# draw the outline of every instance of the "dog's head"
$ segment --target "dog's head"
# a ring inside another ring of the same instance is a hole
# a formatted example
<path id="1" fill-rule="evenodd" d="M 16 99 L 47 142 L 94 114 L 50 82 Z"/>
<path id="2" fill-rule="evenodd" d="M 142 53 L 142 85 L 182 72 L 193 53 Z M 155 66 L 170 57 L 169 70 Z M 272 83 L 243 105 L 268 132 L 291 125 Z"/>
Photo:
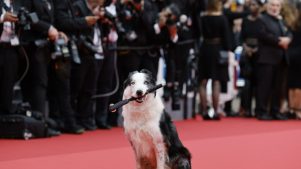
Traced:
<path id="1" fill-rule="evenodd" d="M 124 93 L 123 95 L 124 99 L 128 99 L 133 97 L 137 103 L 143 103 L 147 98 L 146 94 L 148 90 L 149 89 L 153 88 L 156 84 L 155 85 L 155 80 L 153 77 L 151 72 L 145 69 L 144 69 L 139 72 L 137 71 L 131 72 L 126 80 L 125 79 L 124 86 Z"/>

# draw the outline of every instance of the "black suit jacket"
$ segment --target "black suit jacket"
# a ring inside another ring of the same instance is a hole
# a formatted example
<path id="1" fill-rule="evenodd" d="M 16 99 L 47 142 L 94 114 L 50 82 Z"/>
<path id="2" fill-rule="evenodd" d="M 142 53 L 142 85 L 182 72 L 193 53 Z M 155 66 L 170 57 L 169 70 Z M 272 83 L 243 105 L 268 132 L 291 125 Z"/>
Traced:
<path id="1" fill-rule="evenodd" d="M 77 0 L 73 5 L 74 9 L 75 17 L 80 18 L 85 18 L 87 16 L 92 16 L 94 15 L 90 9 L 89 9 L 87 5 L 86 0 Z M 84 29 L 81 29 L 80 31 L 81 35 L 84 35 L 92 41 L 92 40 L 94 36 L 94 26 L 89 26 Z M 96 23 L 99 24 L 101 23 Z"/>
<path id="2" fill-rule="evenodd" d="M 73 3 L 71 0 L 54 0 L 55 12 L 55 20 L 57 28 L 62 31 L 69 35 L 76 35 L 80 33 L 83 29 L 89 29 L 89 27 L 85 19 L 85 16 L 79 16 L 75 10 Z M 86 4 L 83 5 L 86 6 Z"/>
<path id="3" fill-rule="evenodd" d="M 23 0 L 23 6 L 30 12 L 36 12 L 39 18 L 39 22 L 34 24 L 31 24 L 30 29 L 31 30 L 23 30 L 21 34 L 21 38 L 23 42 L 32 42 L 36 40 L 45 39 L 49 38 L 48 37 L 48 32 L 49 28 L 53 25 L 54 27 L 54 10 L 53 1 L 51 0 Z"/>
<path id="4" fill-rule="evenodd" d="M 279 41 L 279 37 L 283 36 L 292 37 L 292 35 L 284 24 L 282 20 L 277 19 L 267 14 L 263 14 L 263 15 L 259 17 L 262 22 L 262 23 L 259 29 L 259 52 L 258 63 L 271 64 L 278 64 L 284 61 L 288 64 L 288 59 L 286 50 L 283 49 L 278 45 Z"/>

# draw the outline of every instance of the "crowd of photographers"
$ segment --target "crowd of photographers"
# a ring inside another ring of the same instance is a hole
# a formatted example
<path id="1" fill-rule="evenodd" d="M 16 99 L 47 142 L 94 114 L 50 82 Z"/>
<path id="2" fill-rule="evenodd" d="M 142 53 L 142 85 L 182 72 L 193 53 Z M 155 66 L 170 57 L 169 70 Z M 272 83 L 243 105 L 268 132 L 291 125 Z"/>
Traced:
<path id="1" fill-rule="evenodd" d="M 82 134 L 85 130 L 106 129 L 111 128 L 108 122 L 108 107 L 110 102 L 119 101 L 121 97 L 122 83 L 130 72 L 144 68 L 149 70 L 156 76 L 158 69 L 158 63 L 160 56 L 173 48 L 178 41 L 195 37 L 192 27 L 192 18 L 200 5 L 195 6 L 196 2 L 184 1 L 177 2 L 144 0 L 54 0 L 1 0 L 1 26 L 0 31 L 1 35 L 0 46 L 1 60 L 0 58 L 1 99 L 0 110 L 2 114 L 12 114 L 18 112 L 25 105 L 33 112 L 54 120 L 57 125 L 51 129 L 51 135 L 57 135 L 61 132 L 75 134 Z M 22 101 L 19 105 L 11 104 L 14 97 L 14 86 L 19 86 L 21 90 Z M 182 27 L 183 34 L 179 34 L 179 25 L 177 25 L 180 15 L 182 15 Z"/>
<path id="2" fill-rule="evenodd" d="M 199 78 L 189 79 L 196 81 L 195 88 L 201 82 L 200 94 L 201 104 L 200 112 L 205 119 L 218 119 L 218 97 L 224 84 L 228 79 L 227 68 L 211 66 L 213 59 L 206 60 L 206 54 L 217 60 L 216 49 L 220 50 L 220 45 L 225 44 L 222 48 L 227 51 L 233 51 L 239 42 L 235 40 L 235 34 L 231 31 L 237 18 L 252 17 L 252 7 L 247 5 L 253 2 L 263 5 L 263 1 L 250 0 L 242 5 L 244 10 L 233 12 L 231 4 L 236 1 L 176 0 L 0 0 L 1 13 L 0 24 L 0 114 L 9 114 L 17 112 L 19 107 L 12 104 L 14 96 L 14 86 L 20 86 L 22 95 L 22 103 L 29 103 L 31 110 L 52 118 L 58 124 L 51 130 L 53 136 L 61 133 L 82 134 L 85 130 L 108 129 L 117 123 L 118 113 L 112 114 L 108 112 L 109 103 L 120 101 L 122 97 L 122 83 L 127 77 L 130 72 L 144 68 L 150 70 L 153 75 L 157 75 L 160 57 L 164 57 L 167 68 L 166 84 L 163 97 L 167 100 L 171 97 L 175 100 L 183 89 L 183 82 L 192 77 L 187 70 L 187 64 L 188 56 L 201 53 L 200 62 Z M 261 87 L 258 94 L 260 119 L 267 119 L 272 118 L 266 114 L 269 100 L 269 93 L 265 92 L 271 87 L 267 85 L 266 80 L 279 74 L 281 64 L 263 60 L 258 67 L 267 78 L 257 80 Z M 216 114 L 212 117 L 208 117 L 206 97 L 202 92 L 206 91 L 207 79 L 213 79 L 213 106 Z M 251 113 L 250 102 L 252 94 L 248 80 L 252 80 L 248 74 L 246 82 L 248 88 L 244 93 L 245 97 L 242 108 L 247 116 Z M 287 48 L 290 35 L 280 33 L 279 37 L 289 37 L 279 39 L 280 47 L 275 49 L 281 51 Z M 245 50 L 251 55 L 257 55 L 257 47 L 247 45 L 249 37 L 244 39 Z M 272 51 L 271 43 L 277 43 L 273 37 L 266 37 L 267 45 Z M 281 86 L 273 86 L 277 91 L 280 95 Z M 225 111 L 232 108 L 228 102 Z M 200 49 L 201 38 L 204 44 Z M 276 105 L 278 113 L 280 103 Z M 198 57 L 194 57 L 193 62 L 196 62 Z M 274 84 L 275 78 L 269 81 Z M 279 114 L 276 118 L 283 119 Z M 220 75 L 226 70 L 226 75 Z M 277 78 L 277 83 L 283 80 Z M 210 25 L 217 25 L 211 29 Z M 276 95 L 280 99 L 286 98 Z M 239 6 L 240 1 L 235 2 Z"/>

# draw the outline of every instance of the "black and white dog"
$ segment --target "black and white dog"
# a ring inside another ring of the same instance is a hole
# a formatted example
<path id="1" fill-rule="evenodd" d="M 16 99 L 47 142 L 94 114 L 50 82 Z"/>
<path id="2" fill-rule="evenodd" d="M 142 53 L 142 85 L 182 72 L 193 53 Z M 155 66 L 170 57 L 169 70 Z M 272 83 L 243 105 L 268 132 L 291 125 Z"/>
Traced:
<path id="1" fill-rule="evenodd" d="M 133 101 L 126 104 L 123 108 L 122 114 L 124 119 L 124 125 L 125 133 L 129 140 L 135 153 L 137 169 L 191 169 L 191 155 L 187 148 L 184 147 L 177 134 L 176 128 L 172 122 L 171 118 L 164 110 L 164 106 L 161 98 L 154 93 L 146 94 L 148 90 L 156 85 L 154 79 L 149 71 L 144 69 L 139 72 L 138 71 L 130 73 L 127 80 L 124 83 L 124 87 L 123 99 L 138 98 Z"/>

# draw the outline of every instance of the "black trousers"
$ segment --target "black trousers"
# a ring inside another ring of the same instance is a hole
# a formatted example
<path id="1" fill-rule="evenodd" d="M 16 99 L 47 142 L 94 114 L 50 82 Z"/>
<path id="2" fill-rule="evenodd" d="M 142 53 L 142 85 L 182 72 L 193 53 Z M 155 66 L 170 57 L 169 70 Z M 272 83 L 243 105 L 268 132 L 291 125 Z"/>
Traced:
<path id="1" fill-rule="evenodd" d="M 46 110 L 47 91 L 48 83 L 48 65 L 50 61 L 50 46 L 47 45 L 43 47 L 38 47 L 33 44 L 31 45 L 25 46 L 25 50 L 29 58 L 29 69 L 27 74 L 21 84 L 22 92 L 24 101 L 30 103 L 32 110 L 38 111 L 45 114 Z"/>
<path id="2" fill-rule="evenodd" d="M 285 63 L 281 63 L 277 65 L 267 64 L 258 64 L 256 68 L 256 80 L 257 84 L 256 93 L 256 107 L 255 111 L 257 115 L 261 115 L 265 113 L 278 113 L 280 110 L 281 102 L 281 98 L 284 85 L 284 80 L 286 67 Z"/>
<path id="3" fill-rule="evenodd" d="M 245 84 L 243 88 L 242 87 L 241 96 L 241 106 L 247 113 L 251 113 L 252 111 L 252 100 L 255 90 L 255 84 L 254 80 L 246 78 L 245 80 Z"/>
<path id="4" fill-rule="evenodd" d="M 81 124 L 85 123 L 88 124 L 94 124 L 95 122 L 94 117 L 95 119 L 95 114 L 93 110 L 93 102 L 92 98 L 96 93 L 96 88 L 97 80 L 102 60 L 95 60 L 94 55 L 87 52 L 80 51 L 81 59 L 81 64 L 77 64 L 73 63 L 71 66 L 71 104 L 75 112 L 78 123 Z"/>
<path id="5" fill-rule="evenodd" d="M 20 56 L 18 52 L 18 48 L 16 47 L 9 46 L 8 44 L 6 45 L 0 43 L 0 114 L 6 114 L 13 113 L 12 101 L 13 99 L 13 88 L 18 76 L 18 72 L 19 62 Z"/>
<path id="6" fill-rule="evenodd" d="M 49 82 L 48 86 L 48 90 L 49 112 L 49 116 L 57 121 L 60 121 L 65 124 L 63 125 L 67 125 L 71 126 L 76 124 L 75 115 L 74 111 L 71 105 L 70 86 L 70 77 L 71 69 L 70 60 L 67 58 L 58 58 L 60 59 L 52 60 L 50 63 L 48 69 Z"/>
<path id="7" fill-rule="evenodd" d="M 188 64 L 188 60 L 189 54 L 190 49 L 193 49 L 194 45 L 195 44 L 185 44 L 183 45 L 176 45 L 168 49 L 167 53 L 165 57 L 166 64 L 167 68 L 167 72 L 166 77 L 167 82 L 178 82 L 183 85 L 186 71 L 185 73 Z"/>
<path id="8" fill-rule="evenodd" d="M 116 75 L 115 74 L 115 70 L 114 70 L 117 57 L 115 51 L 106 51 L 104 60 L 101 63 L 100 68 L 101 68 L 99 73 L 97 85 L 97 94 L 99 95 L 108 93 L 114 90 L 115 86 L 113 86 L 113 81 Z M 102 125 L 106 125 L 108 122 L 108 118 L 109 112 L 108 108 L 110 103 L 110 96 L 106 96 L 108 97 L 101 97 L 96 99 L 95 102 L 96 103 L 95 118 L 96 124 Z"/>

